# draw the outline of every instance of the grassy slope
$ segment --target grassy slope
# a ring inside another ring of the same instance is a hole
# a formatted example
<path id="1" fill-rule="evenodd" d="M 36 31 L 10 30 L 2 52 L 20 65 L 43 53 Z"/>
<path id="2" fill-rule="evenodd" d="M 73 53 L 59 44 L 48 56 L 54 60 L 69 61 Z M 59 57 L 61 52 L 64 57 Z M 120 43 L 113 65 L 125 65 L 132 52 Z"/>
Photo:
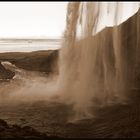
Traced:
<path id="1" fill-rule="evenodd" d="M 43 51 L 27 52 L 28 53 L 22 52 L 18 52 L 4 53 L 0 53 L 0 61 L 7 61 L 11 62 L 17 66 L 17 67 L 32 71 L 37 71 L 49 73 L 52 72 L 57 72 L 57 66 L 58 52 L 57 50 L 53 51 L 49 50 L 51 51 Z M 0 64 L 0 78 L 12 78 L 14 74 L 14 73 L 11 72 L 7 70 Z"/>

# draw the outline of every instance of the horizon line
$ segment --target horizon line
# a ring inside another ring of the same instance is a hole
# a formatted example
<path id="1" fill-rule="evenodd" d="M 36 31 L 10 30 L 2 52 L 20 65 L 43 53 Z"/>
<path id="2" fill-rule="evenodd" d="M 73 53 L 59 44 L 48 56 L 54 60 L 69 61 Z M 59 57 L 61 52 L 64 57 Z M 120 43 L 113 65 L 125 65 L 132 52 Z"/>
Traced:
<path id="1" fill-rule="evenodd" d="M 2 39 L 62 39 L 64 37 L 62 36 L 22 36 L 18 37 L 14 36 L 15 37 L 0 37 L 0 41 Z"/>

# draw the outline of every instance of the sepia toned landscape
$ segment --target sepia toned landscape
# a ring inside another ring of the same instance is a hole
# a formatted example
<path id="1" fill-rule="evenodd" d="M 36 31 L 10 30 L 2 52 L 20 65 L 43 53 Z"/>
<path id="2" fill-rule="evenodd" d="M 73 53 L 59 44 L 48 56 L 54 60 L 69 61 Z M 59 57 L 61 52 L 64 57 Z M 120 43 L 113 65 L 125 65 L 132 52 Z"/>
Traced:
<path id="1" fill-rule="evenodd" d="M 119 2 L 109 3 L 105 5 L 101 2 L 69 2 L 67 6 L 66 21 L 65 31 L 62 38 L 49 39 L 31 38 L 8 38 L 0 39 L 0 49 L 1 47 L 0 59 L 0 138 L 140 138 L 140 134 L 139 130 L 140 126 L 140 101 L 140 15 L 139 2 L 132 5 L 127 5 L 128 2 L 124 2 L 124 5 Z M 133 6 L 132 14 L 127 17 L 127 19 L 123 18 L 126 8 L 129 8 Z M 105 27 L 102 29 L 102 16 L 106 19 Z M 4 45 L 11 46 L 6 48 Z M 106 22 L 108 18 L 110 21 Z"/>

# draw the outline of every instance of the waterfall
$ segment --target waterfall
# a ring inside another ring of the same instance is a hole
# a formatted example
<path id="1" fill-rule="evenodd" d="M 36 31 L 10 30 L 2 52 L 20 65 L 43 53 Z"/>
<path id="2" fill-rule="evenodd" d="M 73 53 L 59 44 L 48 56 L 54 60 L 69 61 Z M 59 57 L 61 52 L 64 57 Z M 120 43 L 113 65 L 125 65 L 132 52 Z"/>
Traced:
<path id="1" fill-rule="evenodd" d="M 29 102 L 39 100 L 45 100 L 54 102 L 54 101 L 72 105 L 74 114 L 74 120 L 86 118 L 90 118 L 94 116 L 94 110 L 97 107 L 103 107 L 105 106 L 123 103 L 127 103 L 128 99 L 128 94 L 130 90 L 139 86 L 137 80 L 140 76 L 139 66 L 140 64 L 140 39 L 140 17 L 139 2 L 70 2 L 67 8 L 66 23 L 66 29 L 64 35 L 64 40 L 61 47 L 59 54 L 59 75 L 52 77 L 51 76 L 47 78 L 43 77 L 40 78 L 37 76 L 33 78 L 32 82 L 27 78 L 22 87 L 15 88 L 9 96 L 9 100 L 15 100 L 15 99 L 19 101 L 24 100 Z M 11 87 L 15 87 L 15 85 L 11 83 Z M 9 63 L 4 63 L 7 65 L 9 66 Z"/>
<path id="2" fill-rule="evenodd" d="M 135 2 L 131 3 L 127 2 L 71 2 L 68 4 L 67 17 L 67 24 L 65 33 L 64 38 L 63 47 L 60 52 L 59 67 L 58 87 L 61 93 L 61 97 L 64 102 L 73 104 L 76 112 L 77 120 L 80 116 L 80 118 L 91 117 L 92 115 L 90 112 L 91 107 L 97 105 L 97 101 L 99 105 L 108 105 L 117 102 L 123 103 L 126 102 L 126 93 L 132 80 L 134 68 L 133 65 L 136 61 L 135 55 L 130 54 L 130 59 L 133 58 L 131 69 L 129 65 L 128 53 L 130 51 L 126 43 L 129 41 L 128 39 L 131 34 L 136 30 L 138 30 L 139 19 L 137 19 L 136 23 L 131 24 L 127 27 L 127 23 L 124 22 L 138 11 L 139 7 L 139 2 Z M 138 46 L 138 43 L 134 48 L 133 54 Z M 134 35 L 138 40 L 138 34 Z M 134 30 L 132 26 L 137 26 Z M 132 43 L 135 45 L 134 39 Z M 126 34 L 126 29 L 127 28 L 127 34 Z"/>

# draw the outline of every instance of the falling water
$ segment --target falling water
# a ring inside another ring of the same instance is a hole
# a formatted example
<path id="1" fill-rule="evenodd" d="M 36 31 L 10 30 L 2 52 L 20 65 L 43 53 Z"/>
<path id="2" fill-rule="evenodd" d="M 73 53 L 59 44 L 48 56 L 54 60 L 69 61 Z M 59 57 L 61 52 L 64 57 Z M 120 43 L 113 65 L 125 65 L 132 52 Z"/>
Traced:
<path id="1" fill-rule="evenodd" d="M 62 94 L 61 95 L 62 100 L 68 103 L 72 103 L 74 106 L 74 110 L 76 111 L 77 119 L 81 118 L 90 117 L 92 116 L 90 112 L 91 107 L 97 105 L 97 103 L 100 105 L 109 105 L 118 102 L 122 103 L 126 102 L 126 92 L 131 83 L 134 76 L 133 69 L 134 69 L 133 64 L 131 66 L 132 71 L 130 73 L 129 60 L 127 54 L 128 50 L 125 47 L 130 44 L 125 44 L 124 41 L 127 43 L 129 37 L 125 36 L 125 25 L 120 25 L 137 12 L 139 8 L 139 3 L 133 2 L 134 3 L 124 2 L 75 2 L 68 4 L 67 19 L 67 25 L 65 35 L 65 40 L 63 44 L 63 47 L 60 53 L 60 69 L 59 67 L 60 73 L 58 79 L 58 86 Z M 139 23 L 139 19 L 137 19 L 135 24 L 132 25 L 137 28 Z M 135 60 L 131 63 L 136 61 L 135 55 L 131 57 Z M 133 32 L 132 26 L 130 26 L 130 32 Z M 138 34 L 134 36 L 138 39 Z M 138 48 L 138 43 L 135 47 L 133 48 Z M 126 33 L 129 34 L 129 31 Z"/>
<path id="2" fill-rule="evenodd" d="M 126 103 L 128 95 L 127 94 L 130 89 L 136 86 L 135 82 L 137 77 L 138 70 L 140 63 L 140 52 L 139 48 L 140 44 L 139 36 L 140 30 L 140 19 L 139 2 L 71 2 L 68 4 L 67 15 L 67 19 L 66 30 L 64 34 L 64 41 L 61 48 L 59 56 L 59 75 L 52 80 L 49 76 L 46 80 L 46 78 L 35 78 L 32 82 L 27 78 L 24 86 L 16 88 L 10 96 L 9 98 L 13 100 L 17 99 L 18 101 L 23 99 L 31 101 L 32 100 L 46 99 L 52 101 L 61 101 L 62 103 L 71 104 L 75 113 L 74 120 L 93 117 L 94 108 L 108 105 L 112 105 L 116 103 Z"/>

